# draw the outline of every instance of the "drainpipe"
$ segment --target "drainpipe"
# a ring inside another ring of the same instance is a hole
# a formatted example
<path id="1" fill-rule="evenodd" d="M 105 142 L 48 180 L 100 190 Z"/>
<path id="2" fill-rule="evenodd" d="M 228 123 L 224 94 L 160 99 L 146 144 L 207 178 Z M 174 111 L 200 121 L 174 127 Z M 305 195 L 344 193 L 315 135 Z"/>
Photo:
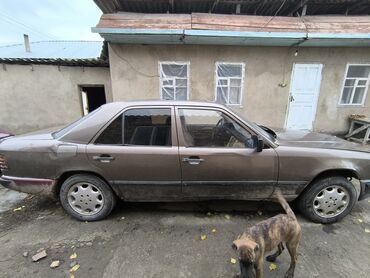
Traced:
<path id="1" fill-rule="evenodd" d="M 24 39 L 25 51 L 30 53 L 31 51 L 30 47 L 29 36 L 26 34 L 24 34 Z"/>

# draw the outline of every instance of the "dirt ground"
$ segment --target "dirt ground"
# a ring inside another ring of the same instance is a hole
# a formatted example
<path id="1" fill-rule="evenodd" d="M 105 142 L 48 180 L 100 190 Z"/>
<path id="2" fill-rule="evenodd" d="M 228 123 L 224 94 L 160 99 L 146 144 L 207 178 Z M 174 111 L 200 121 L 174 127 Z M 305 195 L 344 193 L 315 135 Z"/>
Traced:
<path id="1" fill-rule="evenodd" d="M 88 223 L 77 221 L 66 215 L 57 202 L 46 198 L 15 194 L 0 187 L 0 277 L 70 277 L 70 269 L 75 262 L 81 267 L 73 273 L 75 277 L 162 277 L 233 277 L 238 271 L 238 263 L 232 265 L 231 258 L 237 258 L 230 244 L 243 229 L 280 212 L 280 207 L 273 203 L 227 202 L 178 203 L 174 204 L 145 203 L 121 204 L 117 207 L 109 218 L 103 221 Z M 352 213 L 339 223 L 331 225 L 312 224 L 298 215 L 303 231 L 295 277 L 369 277 L 370 269 L 370 202 L 366 200 L 356 205 Z M 265 262 L 265 277 L 283 277 L 289 263 L 289 255 L 285 251 L 276 261 L 277 269 L 270 272 L 269 263 Z M 47 257 L 34 263 L 31 258 L 41 247 L 47 251 Z M 54 269 L 49 268 L 52 260 L 60 260 L 60 266 Z M 69 259 L 72 253 L 77 253 L 77 259 Z M 208 236 L 204 241 L 200 239 L 201 235 Z"/>

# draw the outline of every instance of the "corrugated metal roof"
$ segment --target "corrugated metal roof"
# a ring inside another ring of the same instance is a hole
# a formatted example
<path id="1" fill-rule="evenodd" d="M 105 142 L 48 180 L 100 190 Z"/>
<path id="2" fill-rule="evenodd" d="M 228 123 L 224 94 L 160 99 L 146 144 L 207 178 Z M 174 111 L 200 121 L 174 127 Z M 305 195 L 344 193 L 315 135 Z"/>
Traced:
<path id="1" fill-rule="evenodd" d="M 108 60 L 104 60 L 99 58 L 89 59 L 57 59 L 31 58 L 0 58 L 0 63 L 5 64 L 29 65 L 31 64 L 35 65 L 36 64 L 53 65 L 62 66 L 74 66 L 95 67 L 109 67 L 109 63 Z"/>
<path id="2" fill-rule="evenodd" d="M 22 58 L 31 59 L 35 58 L 48 59 L 87 59 L 96 58 L 100 57 L 103 45 L 103 41 L 38 41 L 36 42 L 31 42 L 30 45 L 31 52 L 26 52 L 24 44 L 17 44 L 2 46 L 0 46 L 0 58 Z"/>
<path id="3" fill-rule="evenodd" d="M 174 13 L 178 14 L 185 13 L 192 13 L 196 12 L 203 13 L 232 14 L 238 13 L 248 15 L 265 15 L 270 16 L 274 15 L 285 16 L 294 16 L 297 12 L 301 15 L 304 5 L 306 5 L 306 15 L 313 15 L 346 14 L 353 15 L 366 15 L 370 14 L 370 0 L 154 0 L 93 0 L 104 13 L 115 13 L 121 11 L 143 13 Z"/>

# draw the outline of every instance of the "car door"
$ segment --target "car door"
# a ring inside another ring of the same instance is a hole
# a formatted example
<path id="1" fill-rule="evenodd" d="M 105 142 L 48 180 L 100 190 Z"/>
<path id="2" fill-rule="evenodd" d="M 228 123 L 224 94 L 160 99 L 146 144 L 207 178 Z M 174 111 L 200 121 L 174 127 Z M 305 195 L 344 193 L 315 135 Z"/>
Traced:
<path id="1" fill-rule="evenodd" d="M 181 195 L 181 180 L 177 138 L 174 115 L 174 108 L 170 106 L 158 106 L 150 107 L 146 106 L 144 107 L 130 107 L 125 110 L 108 124 L 106 128 L 96 136 L 92 143 L 88 145 L 86 151 L 90 162 L 105 179 L 109 181 L 115 191 L 123 198 L 129 200 L 158 200 L 175 199 Z"/>
<path id="2" fill-rule="evenodd" d="M 257 152 L 252 139 L 253 131 L 227 111 L 219 108 L 198 108 L 177 106 L 176 111 L 179 139 L 179 149 L 182 173 L 183 193 L 185 197 L 208 199 L 226 198 L 233 199 L 259 199 L 268 198 L 272 193 L 277 180 L 278 168 L 278 163 L 276 151 L 266 144 L 262 152 Z"/>

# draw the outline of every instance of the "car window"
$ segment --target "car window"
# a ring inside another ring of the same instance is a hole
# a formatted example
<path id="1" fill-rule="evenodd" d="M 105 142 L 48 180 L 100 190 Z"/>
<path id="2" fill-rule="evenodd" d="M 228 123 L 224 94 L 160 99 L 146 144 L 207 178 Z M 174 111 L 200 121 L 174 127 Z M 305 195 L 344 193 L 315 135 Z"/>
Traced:
<path id="1" fill-rule="evenodd" d="M 220 111 L 213 110 L 191 109 L 179 109 L 179 112 L 181 121 L 182 129 L 187 146 L 192 147 L 209 147 L 244 148 L 255 148 L 251 138 L 251 134 L 238 123 Z"/>
<path id="2" fill-rule="evenodd" d="M 238 116 L 240 117 L 242 121 L 243 121 L 252 128 L 259 134 L 260 134 L 269 139 L 273 142 L 276 142 L 276 138 L 273 135 L 262 128 L 256 123 L 250 121 L 245 118 L 241 115 L 239 114 Z M 236 114 L 237 114 L 237 111 L 235 111 L 230 107 L 227 108 L 231 110 Z"/>
<path id="3" fill-rule="evenodd" d="M 162 146 L 172 146 L 171 137 L 171 108 L 141 108 L 139 109 L 133 109 L 129 110 L 124 113 L 124 145 L 139 145 Z"/>
<path id="4" fill-rule="evenodd" d="M 122 115 L 120 115 L 113 121 L 110 124 L 99 136 L 95 142 L 97 144 L 119 145 L 122 145 Z"/>
<path id="5" fill-rule="evenodd" d="M 98 137 L 95 142 L 97 144 L 120 145 L 140 145 L 163 146 L 172 146 L 171 137 L 171 109 L 163 108 L 141 108 L 139 109 L 132 109 L 128 110 L 114 120 Z"/>

